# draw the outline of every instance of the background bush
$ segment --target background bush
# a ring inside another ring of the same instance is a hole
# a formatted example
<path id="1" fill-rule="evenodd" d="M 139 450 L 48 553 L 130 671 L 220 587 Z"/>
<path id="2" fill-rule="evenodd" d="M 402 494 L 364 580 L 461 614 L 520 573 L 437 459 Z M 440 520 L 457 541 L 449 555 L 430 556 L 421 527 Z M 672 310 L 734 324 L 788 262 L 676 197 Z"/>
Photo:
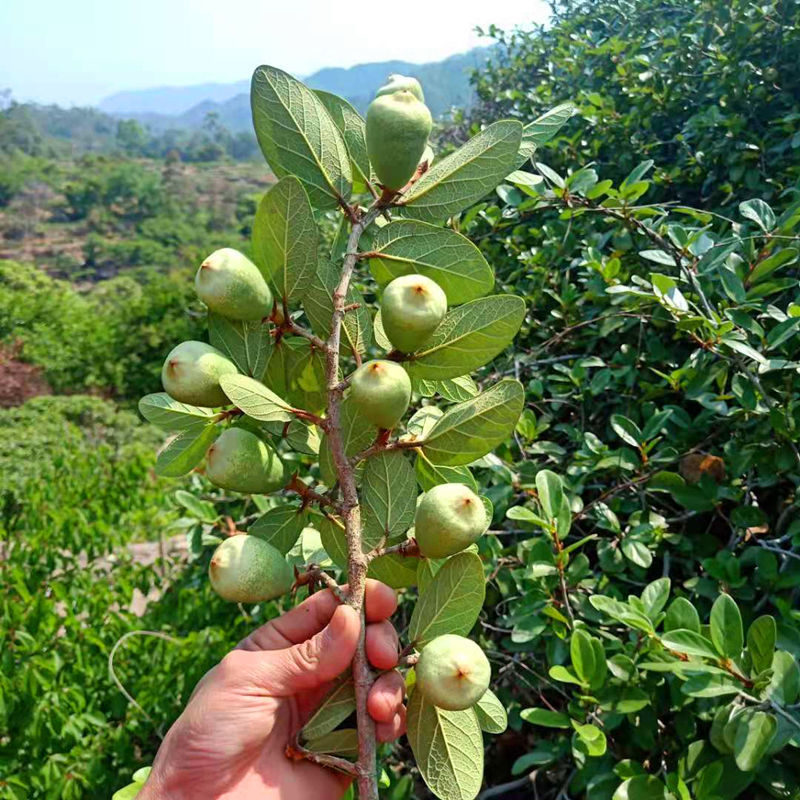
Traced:
<path id="1" fill-rule="evenodd" d="M 800 796 L 796 697 L 800 579 L 800 413 L 798 252 L 800 119 L 800 8 L 793 2 L 604 1 L 554 3 L 551 26 L 494 34 L 501 46 L 491 64 L 475 78 L 482 106 L 439 132 L 442 151 L 487 120 L 510 114 L 528 123 L 560 102 L 574 102 L 578 113 L 496 192 L 457 222 L 482 249 L 501 282 L 526 297 L 530 310 L 518 344 L 482 375 L 484 385 L 513 373 L 526 385 L 527 405 L 513 441 L 473 469 L 480 485 L 495 505 L 494 536 L 480 543 L 490 584 L 477 635 L 493 660 L 495 688 L 510 710 L 511 728 L 490 744 L 486 785 L 506 784 L 535 771 L 535 789 L 542 798 L 796 798 Z M 254 623 L 278 612 L 272 603 L 246 619 L 207 589 L 204 538 L 231 517 L 245 527 L 256 508 L 209 491 L 201 476 L 170 486 L 152 477 L 153 443 L 131 415 L 96 397 L 44 397 L 0 413 L 3 612 L 0 703 L 0 798 L 103 797 L 154 756 L 160 731 L 178 714 L 198 676 Z M 49 154 L 18 114 L 2 131 L 15 144 L 14 167 L 0 183 L 0 197 L 12 211 L 34 184 L 55 191 L 46 230 L 65 224 L 87 251 L 77 267 L 93 280 L 132 262 L 147 266 L 93 285 L 65 283 L 19 263 L 0 261 L 0 343 L 21 342 L 20 358 L 38 365 L 56 392 L 102 391 L 125 404 L 157 387 L 161 360 L 174 341 L 199 336 L 190 269 L 214 247 L 246 242 L 256 186 L 239 183 L 217 204 L 193 190 L 195 180 L 217 180 L 216 171 L 169 173 L 175 164 L 88 161 L 83 178 Z M 719 739 L 713 721 L 737 697 L 727 692 L 688 695 L 679 674 L 627 666 L 658 658 L 667 623 L 654 611 L 652 635 L 623 621 L 664 587 L 670 581 L 662 610 L 695 608 L 704 627 L 721 592 L 736 600 L 746 629 L 760 615 L 776 619 L 775 649 L 790 656 L 769 692 L 791 719 L 779 715 L 783 746 L 744 771 Z M 580 680 L 575 630 L 600 640 L 609 662 L 602 695 Z M 572 513 L 567 530 L 553 532 L 536 475 L 545 468 L 558 474 Z M 180 642 L 135 636 L 116 653 L 119 675 L 152 721 L 122 696 L 107 676 L 107 657 L 116 640 L 133 628 L 166 632 Z M 159 538 L 188 534 L 189 550 L 143 565 L 127 544 Z M 384 751 L 392 800 L 426 795 L 402 769 L 403 745 Z M 141 617 L 131 611 L 134 590 L 153 597 Z M 610 597 L 629 610 L 620 617 L 591 600 Z M 529 778 L 504 796 L 533 797 Z M 126 148 L 138 148 L 136 131 L 126 131 Z M 81 208 L 80 220 L 59 223 Z"/>

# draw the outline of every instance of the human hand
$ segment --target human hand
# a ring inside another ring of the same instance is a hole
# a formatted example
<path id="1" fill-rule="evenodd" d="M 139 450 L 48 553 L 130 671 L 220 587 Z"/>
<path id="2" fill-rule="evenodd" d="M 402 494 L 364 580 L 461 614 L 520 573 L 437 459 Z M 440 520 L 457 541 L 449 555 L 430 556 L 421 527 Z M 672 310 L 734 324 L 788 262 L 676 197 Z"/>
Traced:
<path id="1" fill-rule="evenodd" d="M 138 796 L 139 800 L 199 800 L 223 798 L 230 800 L 338 800 L 353 778 L 305 760 L 289 760 L 284 751 L 324 697 L 332 681 L 349 667 L 360 636 L 360 616 L 349 606 L 341 605 L 330 590 L 316 593 L 294 609 L 258 628 L 201 679 L 181 716 L 170 729 L 157 754 L 150 777 Z M 389 619 L 396 607 L 396 593 L 378 581 L 368 580 L 365 595 L 367 657 L 375 668 L 387 671 L 376 680 L 368 697 L 368 711 L 376 723 L 378 740 L 391 741 L 405 731 L 404 681 L 395 669 L 398 659 L 398 637 Z"/>

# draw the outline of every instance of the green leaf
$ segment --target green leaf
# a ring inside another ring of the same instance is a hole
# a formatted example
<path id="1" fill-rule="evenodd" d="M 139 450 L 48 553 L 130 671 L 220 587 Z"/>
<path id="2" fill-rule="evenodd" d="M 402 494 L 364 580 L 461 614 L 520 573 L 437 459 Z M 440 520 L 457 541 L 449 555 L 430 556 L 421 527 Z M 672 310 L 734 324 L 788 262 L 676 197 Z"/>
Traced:
<path id="1" fill-rule="evenodd" d="M 213 503 L 203 500 L 184 490 L 177 490 L 174 495 L 175 500 L 184 508 L 188 510 L 191 515 L 200 520 L 207 523 L 213 523 L 219 518 L 217 512 Z"/>
<path id="2" fill-rule="evenodd" d="M 606 736 L 600 728 L 592 724 L 588 724 L 578 725 L 573 722 L 573 726 L 575 730 L 576 743 L 579 749 L 587 755 L 591 757 L 599 757 L 605 754 L 607 747 L 607 743 Z"/>
<path id="3" fill-rule="evenodd" d="M 462 552 L 448 559 L 420 596 L 413 610 L 408 633 L 409 640 L 418 648 L 440 635 L 445 633 L 467 635 L 476 622 L 485 598 L 485 582 L 481 559 L 472 552 Z"/>
<path id="4" fill-rule="evenodd" d="M 580 686 L 584 682 L 568 669 L 562 665 L 553 665 L 548 672 L 549 676 L 558 681 L 575 684 Z"/>
<path id="5" fill-rule="evenodd" d="M 673 796 L 668 791 L 665 785 L 655 777 L 650 775 L 637 775 L 624 781 L 616 790 L 613 795 L 612 800 L 674 800 Z"/>
<path id="6" fill-rule="evenodd" d="M 773 254 L 759 262 L 754 268 L 747 278 L 749 284 L 754 285 L 764 280 L 774 272 L 781 267 L 794 263 L 797 259 L 799 251 L 795 248 L 786 248 Z"/>
<path id="7" fill-rule="evenodd" d="M 331 116 L 314 92 L 285 72 L 269 66 L 261 66 L 254 71 L 251 87 L 251 102 L 254 126 L 258 143 L 273 173 L 279 178 L 289 175 L 297 177 L 304 185 L 312 204 L 319 209 L 336 208 L 341 201 L 349 198 L 352 179 L 350 161 L 344 140 Z"/>
<path id="8" fill-rule="evenodd" d="M 388 539 L 397 534 L 404 534 L 413 524 L 416 508 L 417 490 L 414 471 L 406 456 L 397 450 L 378 454 L 367 461 L 363 471 L 361 495 L 364 525 L 370 532 L 377 532 L 379 537 Z"/>
<path id="9" fill-rule="evenodd" d="M 662 635 L 661 640 L 663 645 L 669 649 L 685 654 L 710 658 L 716 661 L 719 657 L 711 641 L 700 634 L 688 629 L 676 629 Z"/>
<path id="10" fill-rule="evenodd" d="M 407 721 L 407 736 L 417 765 L 426 784 L 435 795 L 442 800 L 473 800 L 480 790 L 483 778 L 483 738 L 476 713 L 472 708 L 461 711 L 448 711 L 437 708 L 425 699 L 421 692 L 413 690 L 408 704 Z"/>
<path id="11" fill-rule="evenodd" d="M 255 536 L 272 545 L 284 555 L 290 551 L 297 541 L 303 529 L 308 524 L 308 514 L 297 506 L 286 504 L 272 508 L 256 520 L 248 529 L 248 534 Z"/>
<path id="12" fill-rule="evenodd" d="M 613 598 L 602 595 L 593 595 L 589 599 L 592 606 L 597 610 L 629 626 L 649 633 L 654 631 L 653 625 L 650 619 L 644 614 L 632 608 L 628 605 Z"/>
<path id="13" fill-rule="evenodd" d="M 753 771 L 760 765 L 774 738 L 778 727 L 776 718 L 771 714 L 761 711 L 756 712 L 742 718 L 737 727 L 734 743 L 734 753 L 737 767 L 744 772 Z"/>
<path id="14" fill-rule="evenodd" d="M 621 415 L 612 415 L 610 422 L 613 429 L 627 444 L 637 448 L 644 441 L 641 430 L 633 421 Z"/>
<path id="15" fill-rule="evenodd" d="M 522 298 L 512 295 L 496 295 L 480 298 L 450 310 L 432 335 L 407 363 L 409 371 L 416 378 L 444 379 L 464 375 L 489 362 L 509 345 L 518 331 L 526 313 L 526 305 Z"/>
<path id="16" fill-rule="evenodd" d="M 570 728 L 570 718 L 568 714 L 562 713 L 540 708 L 527 708 L 520 711 L 520 717 L 525 721 L 538 726 L 553 728 L 566 729 Z"/>
<path id="17" fill-rule="evenodd" d="M 754 620 L 749 627 L 747 634 L 747 650 L 750 656 L 754 672 L 759 673 L 771 667 L 775 650 L 777 635 L 777 629 L 775 619 L 769 615 L 763 615 Z"/>
<path id="18" fill-rule="evenodd" d="M 166 393 L 162 392 L 147 395 L 141 398 L 138 405 L 139 411 L 146 420 L 164 430 L 169 431 L 179 431 L 207 425 L 215 415 L 211 409 L 188 405 L 175 400 Z"/>
<path id="19" fill-rule="evenodd" d="M 490 125 L 449 156 L 435 163 L 429 171 L 412 187 L 399 211 L 402 216 L 415 218 L 434 223 L 440 223 L 471 205 L 497 186 L 515 166 L 522 135 L 522 124 L 513 120 L 501 120 Z"/>
<path id="20" fill-rule="evenodd" d="M 564 498 L 563 491 L 563 484 L 559 475 L 549 470 L 541 470 L 536 474 L 535 481 L 539 499 L 546 516 L 549 520 L 555 519 L 560 512 L 563 505 Z"/>
<path id="21" fill-rule="evenodd" d="M 417 584 L 417 571 L 419 559 L 414 557 L 406 557 L 395 554 L 389 554 L 378 557 L 371 562 L 368 571 L 368 577 L 378 580 L 395 589 L 407 588 Z"/>
<path id="22" fill-rule="evenodd" d="M 396 220 L 379 229 L 370 245 L 370 253 L 376 253 L 368 260 L 372 275 L 381 287 L 400 276 L 415 273 L 421 274 L 435 281 L 447 295 L 448 305 L 458 305 L 484 296 L 492 290 L 494 283 L 494 276 L 491 268 L 477 247 L 465 237 L 450 229 L 414 220 Z"/>
<path id="23" fill-rule="evenodd" d="M 740 656 L 743 645 L 743 629 L 740 611 L 734 600 L 727 594 L 723 593 L 717 599 L 712 606 L 710 618 L 710 633 L 713 644 L 719 654 L 728 658 L 734 659 Z"/>
<path id="24" fill-rule="evenodd" d="M 570 654 L 572 666 L 574 671 L 584 684 L 589 684 L 594 674 L 595 668 L 595 654 L 590 635 L 581 629 L 576 629 L 573 633 L 570 642 Z"/>
<path id="25" fill-rule="evenodd" d="M 305 740 L 318 738 L 327 734 L 332 731 L 356 710 L 355 690 L 351 674 L 349 670 L 339 678 L 311 717 L 302 729 L 302 735 Z"/>
<path id="26" fill-rule="evenodd" d="M 252 237 L 254 261 L 265 276 L 275 288 L 278 296 L 287 304 L 297 303 L 305 296 L 316 270 L 318 258 L 318 231 L 309 199 L 301 183 L 293 175 L 282 179 L 265 193 L 258 206 L 253 225 Z"/>
<path id="27" fill-rule="evenodd" d="M 230 320 L 209 310 L 208 317 L 209 340 L 211 344 L 230 358 L 242 373 L 256 378 L 260 380 L 264 374 L 272 351 L 272 338 L 270 334 L 268 321 L 244 321 Z"/>
<path id="28" fill-rule="evenodd" d="M 417 482 L 422 491 L 427 491 L 437 485 L 445 483 L 462 483 L 468 486 L 474 491 L 478 492 L 478 484 L 468 467 L 464 466 L 453 467 L 433 464 L 422 455 L 418 455 L 415 462 L 415 473 Z"/>
<path id="29" fill-rule="evenodd" d="M 650 618 L 654 620 L 664 607 L 669 596 L 671 582 L 669 578 L 664 577 L 656 580 L 646 586 L 641 595 L 641 599 L 645 607 L 646 612 Z"/>
<path id="30" fill-rule="evenodd" d="M 771 231 L 775 226 L 776 220 L 774 212 L 768 204 L 760 199 L 753 199 L 744 201 L 739 204 L 739 211 L 742 216 L 754 222 L 765 232 Z"/>
<path id="31" fill-rule="evenodd" d="M 345 398 L 341 404 L 340 411 L 340 426 L 342 439 L 346 455 L 350 458 L 371 444 L 378 430 L 364 419 L 359 413 L 349 398 Z M 336 481 L 336 472 L 335 463 L 331 454 L 327 435 L 322 437 L 322 442 L 320 446 L 319 461 L 321 476 L 326 485 L 333 486 Z"/>
<path id="32" fill-rule="evenodd" d="M 432 464 L 451 466 L 466 465 L 489 452 L 509 437 L 513 431 L 522 409 L 524 401 L 524 389 L 518 381 L 511 379 L 503 379 L 476 397 L 450 407 L 435 424 L 424 441 L 421 451 Z"/>
<path id="33" fill-rule="evenodd" d="M 424 397 L 432 397 L 438 393 L 445 399 L 454 402 L 461 402 L 477 395 L 479 390 L 473 379 L 468 374 L 454 378 L 441 380 L 412 379 L 412 389 Z"/>
<path id="34" fill-rule="evenodd" d="M 474 707 L 481 729 L 486 732 L 492 734 L 499 734 L 505 731 L 508 723 L 506 710 L 495 694 L 488 688 Z"/>
<path id="35" fill-rule="evenodd" d="M 290 405 L 284 400 L 261 383 L 253 378 L 238 374 L 230 374 L 220 377 L 220 386 L 233 404 L 243 411 L 249 417 L 264 422 L 290 422 L 294 417 Z"/>
<path id="36" fill-rule="evenodd" d="M 783 705 L 791 705 L 795 703 L 800 693 L 800 668 L 791 653 L 783 650 L 777 650 L 774 654 L 772 661 L 773 675 L 767 689 L 768 696 L 775 701 Z"/>
<path id="37" fill-rule="evenodd" d="M 676 629 L 686 629 L 699 634 L 701 629 L 701 625 L 698 611 L 688 599 L 681 597 L 677 597 L 670 605 L 667 611 L 663 626 L 664 631 L 672 631 Z"/>
<path id="38" fill-rule="evenodd" d="M 164 448 L 158 454 L 155 467 L 155 474 L 166 477 L 179 477 L 189 473 L 204 457 L 208 449 L 222 430 L 217 425 L 211 424 L 203 427 L 196 426 L 184 430 L 168 442 Z"/>
<path id="39" fill-rule="evenodd" d="M 681 692 L 689 696 L 704 698 L 738 694 L 741 689 L 741 684 L 725 674 L 719 674 L 715 672 L 698 672 L 691 675 L 687 681 L 681 686 Z"/>
<path id="40" fill-rule="evenodd" d="M 370 165 L 367 153 L 365 125 L 365 121 L 353 106 L 346 100 L 334 94 L 321 90 L 314 90 L 317 96 L 325 107 L 342 135 L 348 152 L 355 177 L 364 184 L 370 179 Z"/>
<path id="41" fill-rule="evenodd" d="M 565 103 L 551 109 L 533 121 L 524 126 L 517 160 L 515 166 L 520 166 L 527 160 L 531 158 L 538 147 L 552 139 L 566 123 L 577 111 L 573 103 Z"/>
<path id="42" fill-rule="evenodd" d="M 339 755 L 345 757 L 354 758 L 358 757 L 358 733 L 356 729 L 338 729 L 316 738 L 311 739 L 305 743 L 306 749 L 319 753 Z"/>
<path id="43" fill-rule="evenodd" d="M 333 309 L 333 295 L 339 283 L 340 272 L 336 265 L 326 259 L 320 259 L 316 271 L 303 303 L 304 310 L 309 319 L 313 332 L 321 338 L 327 339 L 330 333 Z M 343 320 L 341 338 L 341 348 L 347 348 L 353 353 L 364 353 L 372 340 L 372 324 L 369 308 L 356 288 L 351 284 L 346 295 L 345 304 L 350 305 L 358 304 L 358 308 L 345 313 Z"/>

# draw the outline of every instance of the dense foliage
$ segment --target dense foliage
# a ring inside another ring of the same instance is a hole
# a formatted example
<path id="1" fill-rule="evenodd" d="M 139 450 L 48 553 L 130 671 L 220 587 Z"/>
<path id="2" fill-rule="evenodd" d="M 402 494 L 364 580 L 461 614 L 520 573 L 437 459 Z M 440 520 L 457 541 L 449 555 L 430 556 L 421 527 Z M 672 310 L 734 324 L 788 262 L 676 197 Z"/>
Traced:
<path id="1" fill-rule="evenodd" d="M 551 4 L 553 18 L 547 25 L 510 32 L 493 31 L 501 45 L 495 62 L 477 76 L 476 85 L 483 104 L 476 117 L 490 120 L 506 114 L 530 121 L 563 100 L 576 103 L 584 124 L 571 126 L 551 155 L 553 167 L 574 169 L 597 161 L 605 178 L 620 181 L 645 157 L 655 160 L 656 199 L 712 207 L 737 204 L 743 192 L 773 202 L 798 180 L 800 68 L 795 55 L 800 47 L 800 7 L 793 1 L 709 0 L 559 0 Z"/>
<path id="2" fill-rule="evenodd" d="M 509 710 L 510 730 L 488 745 L 486 786 L 513 783 L 504 796 L 555 798 L 798 798 L 798 595 L 800 591 L 800 418 L 798 254 L 798 5 L 793 2 L 602 2 L 557 4 L 552 26 L 503 34 L 501 55 L 476 80 L 484 107 L 443 139 L 463 140 L 466 127 L 509 114 L 527 124 L 560 102 L 576 104 L 537 127 L 537 152 L 492 195 L 463 214 L 454 225 L 478 245 L 504 287 L 527 298 L 528 313 L 517 345 L 478 377 L 483 388 L 510 374 L 526 385 L 526 409 L 511 442 L 471 466 L 476 483 L 494 505 L 494 531 L 479 547 L 490 584 L 475 635 L 493 659 L 496 692 Z M 5 634 L 0 739 L 0 797 L 90 797 L 126 783 L 132 770 L 150 762 L 158 740 L 152 732 L 174 719 L 198 675 L 251 625 L 204 589 L 208 534 L 219 534 L 227 515 L 246 525 L 254 505 L 214 491 L 200 475 L 186 484 L 185 512 L 150 475 L 149 437 L 98 400 L 44 398 L 4 413 L 3 573 Z M 84 293 L 15 264 L 0 275 L 0 340 L 23 339 L 23 357 L 40 363 L 57 389 L 108 388 L 130 398 L 152 386 L 168 346 L 197 328 L 184 276 L 166 277 L 123 277 Z M 79 550 L 106 555 L 132 538 L 152 539 L 156 529 L 190 533 L 197 561 L 138 566 L 117 548 L 113 571 L 78 570 L 59 576 Z M 182 646 L 135 636 L 118 653 L 125 684 L 156 724 L 152 725 L 108 681 L 105 659 L 118 637 L 138 626 L 189 637 Z M 428 796 L 405 769 L 408 753 L 403 745 L 383 752 L 391 800 Z M 168 590 L 139 620 L 128 612 L 132 591 Z M 171 249 L 165 266 L 195 266 L 206 243 Z M 87 161 L 80 187 L 107 180 L 116 167 Z M 60 165 L 16 154 L 18 169 L 45 175 Z M 119 226 L 118 211 L 98 191 L 92 214 Z M 117 228 L 123 247 L 146 222 L 133 220 Z M 357 287 L 370 302 L 376 285 L 364 274 Z M 314 538 L 301 541 L 298 562 L 314 553 Z M 277 611 L 273 604 L 255 610 L 260 619 Z"/>

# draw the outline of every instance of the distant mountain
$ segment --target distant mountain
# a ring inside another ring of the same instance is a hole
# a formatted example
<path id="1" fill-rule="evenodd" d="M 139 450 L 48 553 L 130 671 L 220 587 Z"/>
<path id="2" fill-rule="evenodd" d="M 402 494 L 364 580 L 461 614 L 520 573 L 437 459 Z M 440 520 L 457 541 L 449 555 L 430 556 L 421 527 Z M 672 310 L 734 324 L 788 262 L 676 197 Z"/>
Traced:
<path id="1" fill-rule="evenodd" d="M 153 114 L 174 116 L 182 114 L 203 101 L 223 102 L 238 94 L 249 90 L 249 81 L 245 80 L 234 83 L 209 83 L 184 87 L 158 87 L 149 89 L 120 91 L 101 100 L 97 107 L 102 111 L 118 116 Z"/>
<path id="2" fill-rule="evenodd" d="M 474 99 L 469 80 L 472 70 L 483 65 L 490 54 L 490 48 L 476 48 L 466 53 L 452 56 L 440 62 L 417 64 L 398 60 L 358 65 L 348 68 L 324 68 L 303 79 L 309 86 L 338 94 L 351 102 L 359 111 L 364 112 L 375 92 L 392 72 L 417 77 L 423 85 L 427 104 L 436 118 L 455 107 L 467 108 Z M 230 84 L 208 84 L 183 88 L 171 87 L 121 92 L 101 101 L 99 108 L 118 117 L 135 118 L 156 132 L 172 128 L 191 129 L 199 127 L 209 112 L 216 112 L 223 124 L 234 132 L 250 130 L 252 125 L 249 98 L 249 80 Z"/>

